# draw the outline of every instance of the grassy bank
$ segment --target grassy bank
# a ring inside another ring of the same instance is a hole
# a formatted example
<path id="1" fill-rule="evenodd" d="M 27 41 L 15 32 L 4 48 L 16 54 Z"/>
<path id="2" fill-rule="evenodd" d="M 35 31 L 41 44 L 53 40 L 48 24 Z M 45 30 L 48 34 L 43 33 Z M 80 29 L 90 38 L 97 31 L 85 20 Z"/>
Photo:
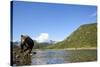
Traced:
<path id="1" fill-rule="evenodd" d="M 33 53 L 34 51 L 43 50 L 51 50 L 49 51 L 58 50 L 97 50 L 97 48 L 96 47 L 92 47 L 90 48 L 67 48 L 61 49 L 55 48 L 54 50 L 54 48 L 42 49 L 33 49 Z"/>
<path id="2" fill-rule="evenodd" d="M 97 61 L 97 50 L 72 50 L 68 52 L 71 53 L 69 57 L 69 61 L 72 62 L 84 62 Z"/>

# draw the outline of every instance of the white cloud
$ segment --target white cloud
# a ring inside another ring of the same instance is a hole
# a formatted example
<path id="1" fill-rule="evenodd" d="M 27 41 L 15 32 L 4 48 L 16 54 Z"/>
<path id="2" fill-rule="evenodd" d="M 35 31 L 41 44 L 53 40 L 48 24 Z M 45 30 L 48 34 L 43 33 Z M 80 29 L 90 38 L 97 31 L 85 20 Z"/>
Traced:
<path id="1" fill-rule="evenodd" d="M 46 42 L 47 41 L 49 37 L 48 33 L 42 33 L 37 37 L 34 39 L 38 42 Z"/>
<path id="2" fill-rule="evenodd" d="M 95 12 L 91 14 L 90 17 L 94 17 L 97 16 L 97 12 Z"/>

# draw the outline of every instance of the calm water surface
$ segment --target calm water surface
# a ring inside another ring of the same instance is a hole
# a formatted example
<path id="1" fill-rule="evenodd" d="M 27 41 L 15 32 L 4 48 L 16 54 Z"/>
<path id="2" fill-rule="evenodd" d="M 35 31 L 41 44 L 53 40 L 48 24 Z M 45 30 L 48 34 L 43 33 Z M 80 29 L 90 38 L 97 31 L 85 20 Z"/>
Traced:
<path id="1" fill-rule="evenodd" d="M 49 64 L 59 64 L 63 63 L 78 62 L 92 61 L 96 61 L 97 59 L 97 50 L 39 50 L 35 52 L 38 54 L 33 54 L 32 57 L 32 63 L 30 64 L 34 65 Z"/>

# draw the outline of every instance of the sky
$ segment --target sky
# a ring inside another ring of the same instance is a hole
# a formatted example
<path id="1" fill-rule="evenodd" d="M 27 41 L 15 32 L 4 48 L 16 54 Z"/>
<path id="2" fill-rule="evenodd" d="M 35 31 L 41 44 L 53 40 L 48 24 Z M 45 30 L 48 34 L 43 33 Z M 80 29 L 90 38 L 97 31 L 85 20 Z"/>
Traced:
<path id="1" fill-rule="evenodd" d="M 39 42 L 44 42 L 49 40 L 60 41 L 66 38 L 81 25 L 86 24 L 93 23 L 97 21 L 97 8 L 96 6 L 82 5 L 67 4 L 47 3 L 31 2 L 17 1 L 13 1 L 13 7 L 11 8 L 13 8 L 12 12 L 13 10 L 12 18 L 13 16 L 12 20 L 13 18 L 12 24 L 13 41 L 19 41 L 20 39 L 20 35 L 23 34 L 30 36 L 33 40 L 37 40 Z"/>

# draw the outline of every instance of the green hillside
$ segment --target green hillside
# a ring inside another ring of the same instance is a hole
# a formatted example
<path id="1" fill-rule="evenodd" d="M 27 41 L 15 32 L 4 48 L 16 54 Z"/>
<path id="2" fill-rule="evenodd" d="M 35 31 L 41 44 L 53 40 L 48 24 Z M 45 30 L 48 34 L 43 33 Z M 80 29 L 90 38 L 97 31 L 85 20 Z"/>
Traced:
<path id="1" fill-rule="evenodd" d="M 68 37 L 62 41 L 57 43 L 54 45 L 48 47 L 46 48 L 53 49 L 57 49 L 70 48 L 87 48 L 96 47 L 97 45 L 97 23 L 91 23 L 93 24 L 88 24 L 82 25 L 76 30 Z"/>

